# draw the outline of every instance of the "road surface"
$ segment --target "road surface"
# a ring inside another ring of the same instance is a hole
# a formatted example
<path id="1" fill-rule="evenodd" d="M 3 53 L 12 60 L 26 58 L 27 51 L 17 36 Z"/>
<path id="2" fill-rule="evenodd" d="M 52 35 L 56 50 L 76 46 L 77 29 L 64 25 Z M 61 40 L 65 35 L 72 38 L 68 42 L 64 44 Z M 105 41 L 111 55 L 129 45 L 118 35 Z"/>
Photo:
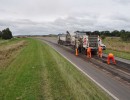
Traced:
<path id="1" fill-rule="evenodd" d="M 118 99 L 121 100 L 130 100 L 130 87 L 128 86 L 126 86 L 120 82 L 116 80 L 114 80 L 116 79 L 110 76 L 106 73 L 100 70 L 93 66 L 96 66 L 92 64 L 87 62 L 84 60 L 78 57 L 77 57 L 73 54 L 65 50 L 59 46 L 57 46 L 52 43 L 47 42 L 48 44 L 63 56 L 74 65 L 76 66 L 74 67 L 76 67 L 85 74 L 98 85 L 103 89 L 110 95 L 114 98 L 118 100 Z M 50 41 L 55 43 L 55 41 L 51 40 Z M 39 39 L 42 40 L 45 42 L 43 39 Z"/>

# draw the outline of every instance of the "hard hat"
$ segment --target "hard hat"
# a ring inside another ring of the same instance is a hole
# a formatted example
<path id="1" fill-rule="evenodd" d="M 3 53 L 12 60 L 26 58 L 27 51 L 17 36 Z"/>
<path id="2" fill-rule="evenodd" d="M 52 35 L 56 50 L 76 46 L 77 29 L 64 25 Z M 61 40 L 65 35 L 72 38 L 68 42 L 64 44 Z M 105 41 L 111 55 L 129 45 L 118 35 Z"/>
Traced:
<path id="1" fill-rule="evenodd" d="M 111 53 L 108 54 L 109 57 L 113 57 L 114 55 Z"/>

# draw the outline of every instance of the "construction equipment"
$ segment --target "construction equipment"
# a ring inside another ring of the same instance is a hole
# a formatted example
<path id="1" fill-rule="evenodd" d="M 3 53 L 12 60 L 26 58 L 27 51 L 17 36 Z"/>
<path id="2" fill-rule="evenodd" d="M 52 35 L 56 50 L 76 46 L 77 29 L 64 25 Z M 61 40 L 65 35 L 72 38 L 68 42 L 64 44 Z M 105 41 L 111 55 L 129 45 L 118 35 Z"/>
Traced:
<path id="1" fill-rule="evenodd" d="M 100 39 L 98 34 L 94 33 L 95 32 L 91 33 L 93 32 L 80 31 L 76 31 L 76 41 L 79 41 L 75 43 L 79 43 L 78 42 L 80 43 L 75 45 L 78 45 L 78 48 L 79 52 L 84 53 L 86 53 L 87 48 L 90 47 L 92 51 L 92 52 L 96 54 L 98 49 L 98 47 L 101 43 L 101 41 L 99 42 Z"/>
<path id="2" fill-rule="evenodd" d="M 90 47 L 93 54 L 97 54 L 98 48 L 100 46 L 104 49 L 102 50 L 106 49 L 106 47 L 102 42 L 101 38 L 98 36 L 100 35 L 94 32 L 84 31 L 79 31 L 73 32 L 71 33 L 67 31 L 66 34 L 59 34 L 58 37 L 58 44 L 64 45 L 68 45 L 73 47 L 75 51 L 77 49 L 78 52 L 81 53 L 86 54 L 87 48 Z"/>
<path id="3" fill-rule="evenodd" d="M 66 45 L 66 34 L 58 34 L 58 44 L 65 45 Z"/>
<path id="4" fill-rule="evenodd" d="M 66 34 L 58 34 L 58 44 L 65 45 L 71 46 L 70 45 L 75 47 L 75 33 L 71 32 L 73 33 L 71 33 L 67 31 L 66 30 Z"/>

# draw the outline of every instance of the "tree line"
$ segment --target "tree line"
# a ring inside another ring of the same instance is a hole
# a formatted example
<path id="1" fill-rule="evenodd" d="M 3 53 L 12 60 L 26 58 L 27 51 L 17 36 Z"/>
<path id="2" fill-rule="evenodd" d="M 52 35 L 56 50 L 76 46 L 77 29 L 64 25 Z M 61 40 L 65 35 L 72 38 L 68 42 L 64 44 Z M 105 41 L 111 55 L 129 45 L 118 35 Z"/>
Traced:
<path id="1" fill-rule="evenodd" d="M 106 37 L 119 37 L 124 41 L 130 41 L 130 32 L 128 31 L 123 30 L 119 31 L 117 30 L 115 30 L 111 32 L 109 31 L 93 31 L 98 34 L 104 39 Z"/>
<path id="2" fill-rule="evenodd" d="M 1 31 L 0 32 L 0 38 L 5 39 L 9 39 L 13 38 L 12 33 L 9 28 L 7 28 Z"/>

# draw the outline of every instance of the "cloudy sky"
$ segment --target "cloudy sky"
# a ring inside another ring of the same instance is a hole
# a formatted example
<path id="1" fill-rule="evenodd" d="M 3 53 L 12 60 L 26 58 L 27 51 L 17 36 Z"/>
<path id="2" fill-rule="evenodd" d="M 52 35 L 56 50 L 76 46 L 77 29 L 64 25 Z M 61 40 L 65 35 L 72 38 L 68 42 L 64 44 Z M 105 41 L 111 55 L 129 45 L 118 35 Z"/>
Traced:
<path id="1" fill-rule="evenodd" d="M 119 30 L 124 29 L 128 31 L 130 31 L 130 0 L 0 0 L 0 30 L 9 27 L 13 33 L 13 35 L 31 35 L 55 34 L 62 33 L 66 31 L 67 30 L 71 31 L 82 30 L 90 31 L 101 30 L 99 31 L 105 30 L 109 30 L 111 31 L 116 29 Z"/>

